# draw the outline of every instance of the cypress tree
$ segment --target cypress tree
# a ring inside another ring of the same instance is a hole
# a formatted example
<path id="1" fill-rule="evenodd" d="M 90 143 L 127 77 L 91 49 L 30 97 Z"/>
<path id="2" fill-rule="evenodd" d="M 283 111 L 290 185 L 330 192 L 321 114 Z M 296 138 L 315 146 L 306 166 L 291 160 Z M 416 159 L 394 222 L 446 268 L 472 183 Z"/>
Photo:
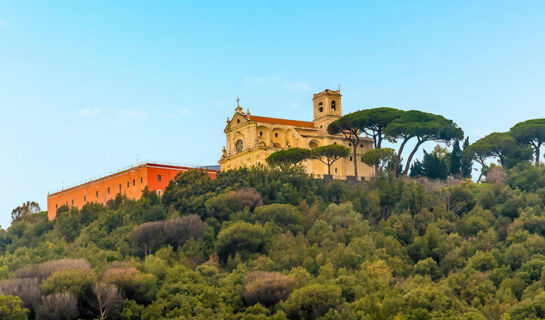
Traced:
<path id="1" fill-rule="evenodd" d="M 450 157 L 450 174 L 453 175 L 459 175 L 461 170 L 462 160 L 462 151 L 460 148 L 459 140 L 455 140 L 452 151 Z"/>
<path id="2" fill-rule="evenodd" d="M 473 162 L 471 155 L 466 152 L 468 148 L 470 145 L 469 141 L 469 137 L 467 137 L 464 142 L 463 144 L 463 148 L 461 160 L 461 171 L 462 177 L 467 178 L 471 178 Z"/>

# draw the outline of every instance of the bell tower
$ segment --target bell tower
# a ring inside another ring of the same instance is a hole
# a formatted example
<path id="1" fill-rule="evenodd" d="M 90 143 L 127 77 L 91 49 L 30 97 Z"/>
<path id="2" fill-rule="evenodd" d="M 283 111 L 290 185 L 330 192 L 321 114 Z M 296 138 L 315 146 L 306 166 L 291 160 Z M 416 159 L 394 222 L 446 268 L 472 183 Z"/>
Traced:
<path id="1" fill-rule="evenodd" d="M 314 121 L 314 127 L 321 129 L 322 132 L 327 132 L 327 128 L 330 123 L 342 116 L 341 101 L 341 97 L 340 90 L 334 90 L 326 89 L 319 93 L 313 95 Z"/>

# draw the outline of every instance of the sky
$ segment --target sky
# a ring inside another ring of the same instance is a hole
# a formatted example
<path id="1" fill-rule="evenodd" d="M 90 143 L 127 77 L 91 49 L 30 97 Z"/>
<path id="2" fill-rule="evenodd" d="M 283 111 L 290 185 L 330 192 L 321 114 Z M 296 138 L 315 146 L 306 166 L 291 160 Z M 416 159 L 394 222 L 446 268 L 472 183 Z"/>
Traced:
<path id="1" fill-rule="evenodd" d="M 233 116 L 237 95 L 242 107 L 255 115 L 312 121 L 312 94 L 341 86 L 343 113 L 368 108 L 387 106 L 406 110 L 417 109 L 440 114 L 455 121 L 473 141 L 493 131 L 505 131 L 519 121 L 545 116 L 545 1 L 217 1 L 0 1 L 0 164 L 2 175 L 0 182 L 0 226 L 9 227 L 11 210 L 28 200 L 37 201 L 45 211 L 47 193 L 144 161 L 168 162 L 189 165 L 216 165 L 226 138 L 223 132 L 227 117 Z M 429 143 L 423 146 L 430 151 L 435 144 Z"/>

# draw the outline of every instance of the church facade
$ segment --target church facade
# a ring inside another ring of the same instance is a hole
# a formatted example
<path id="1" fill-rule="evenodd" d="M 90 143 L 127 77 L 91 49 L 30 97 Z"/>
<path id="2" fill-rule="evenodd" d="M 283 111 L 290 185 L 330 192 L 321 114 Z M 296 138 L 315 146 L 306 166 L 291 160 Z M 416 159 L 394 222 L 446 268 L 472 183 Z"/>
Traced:
<path id="1" fill-rule="evenodd" d="M 235 109 L 235 113 L 231 119 L 227 118 L 227 124 L 224 130 L 226 137 L 226 145 L 223 149 L 221 158 L 218 162 L 221 166 L 221 170 L 227 170 L 245 166 L 249 166 L 260 163 L 265 163 L 265 159 L 272 153 L 279 150 L 297 147 L 309 149 L 331 144 L 338 144 L 343 145 L 351 149 L 351 156 L 338 160 L 331 166 L 331 173 L 334 179 L 346 179 L 354 174 L 354 161 L 358 162 L 358 176 L 365 178 L 373 176 L 373 168 L 360 161 L 363 153 L 373 148 L 373 140 L 368 137 L 362 137 L 357 148 L 357 155 L 354 160 L 352 153 L 353 146 L 342 134 L 332 135 L 327 132 L 327 128 L 330 123 L 342 116 L 341 99 L 340 90 L 331 90 L 327 89 L 312 96 L 314 116 L 313 121 L 303 121 L 265 117 L 252 115 L 248 109 L 245 113 L 240 106 Z M 308 173 L 318 178 L 327 174 L 327 166 L 318 160 L 306 160 L 303 165 Z"/>

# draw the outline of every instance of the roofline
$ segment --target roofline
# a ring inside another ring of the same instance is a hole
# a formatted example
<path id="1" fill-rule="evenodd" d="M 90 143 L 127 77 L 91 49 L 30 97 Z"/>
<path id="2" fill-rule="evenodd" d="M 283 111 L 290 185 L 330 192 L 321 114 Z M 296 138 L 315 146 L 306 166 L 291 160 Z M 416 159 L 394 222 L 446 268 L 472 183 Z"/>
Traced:
<path id="1" fill-rule="evenodd" d="M 275 123 L 281 125 L 289 125 L 297 127 L 314 128 L 314 122 L 312 121 L 295 120 L 289 119 L 278 118 L 259 116 L 253 115 L 249 115 L 249 121 L 261 122 L 270 123 Z M 280 121 L 278 122 L 271 122 L 259 121 L 261 120 L 265 120 Z M 280 123 L 282 122 L 289 122 L 287 123 Z M 296 125 L 298 124 L 303 124 L 301 125 Z"/>
<path id="2" fill-rule="evenodd" d="M 48 198 L 55 196 L 87 186 L 100 182 L 101 182 L 137 169 L 149 167 L 150 168 L 175 169 L 186 170 L 196 169 L 194 170 L 200 170 L 208 172 L 214 172 L 216 173 L 220 171 L 218 170 L 202 168 L 189 167 L 174 165 L 163 164 L 148 162 L 140 164 L 126 169 L 91 180 L 82 183 L 53 193 L 48 193 L 47 199 Z"/>

